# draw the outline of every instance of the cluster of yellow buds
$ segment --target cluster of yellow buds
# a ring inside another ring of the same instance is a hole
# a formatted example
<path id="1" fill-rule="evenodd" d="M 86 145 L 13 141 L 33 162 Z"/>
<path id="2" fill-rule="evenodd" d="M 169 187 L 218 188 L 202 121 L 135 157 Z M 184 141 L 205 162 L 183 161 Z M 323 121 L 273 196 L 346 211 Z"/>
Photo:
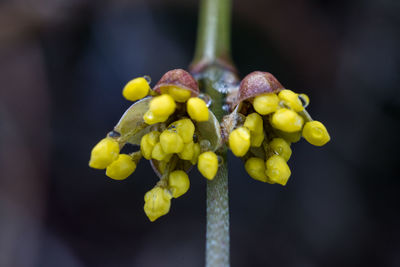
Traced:
<path id="1" fill-rule="evenodd" d="M 149 219 L 153 221 L 169 212 L 172 198 L 178 198 L 188 191 L 190 183 L 187 171 L 196 163 L 200 173 L 207 179 L 212 180 L 216 175 L 218 168 L 218 156 L 214 153 L 218 146 L 209 137 L 210 132 L 215 134 L 217 140 L 220 133 L 219 125 L 215 117 L 199 93 L 198 85 L 194 78 L 184 70 L 176 69 L 166 73 L 152 89 L 148 77 L 139 77 L 127 83 L 122 93 L 127 100 L 136 101 L 125 113 L 111 132 L 93 148 L 89 166 L 98 169 L 106 169 L 106 175 L 113 179 L 120 180 L 124 179 L 134 172 L 141 157 L 151 161 L 153 167 L 160 178 L 155 187 L 145 194 L 144 210 Z M 119 154 L 120 150 L 126 143 L 140 145 L 140 150 L 129 154 Z"/>
<path id="2" fill-rule="evenodd" d="M 287 163 L 292 153 L 290 144 L 296 142 L 302 137 L 311 144 L 317 146 L 322 146 L 329 142 L 330 137 L 324 125 L 318 121 L 314 121 L 305 109 L 309 102 L 309 98 L 304 94 L 298 94 L 283 87 L 272 74 L 258 71 L 249 74 L 241 82 L 234 111 L 229 116 L 238 118 L 228 138 L 229 146 L 234 155 L 245 159 L 245 169 L 251 177 L 257 180 L 274 184 L 286 185 L 291 173 Z"/>
<path id="3" fill-rule="evenodd" d="M 190 182 L 187 172 L 196 164 L 199 171 L 205 178 L 212 180 L 216 176 L 220 160 L 215 152 L 227 142 L 234 155 L 243 159 L 245 168 L 249 175 L 256 180 L 273 184 L 286 185 L 291 173 L 287 163 L 292 154 L 291 144 L 303 138 L 315 146 L 322 146 L 329 141 L 330 137 L 324 125 L 318 121 L 314 121 L 305 109 L 310 99 L 304 94 L 298 94 L 283 87 L 270 72 L 253 72 L 243 79 L 231 105 L 233 112 L 225 117 L 220 124 L 208 107 L 207 97 L 200 94 L 196 80 L 187 72 L 177 68 L 164 74 L 158 83 L 151 89 L 149 77 L 139 77 L 127 83 L 122 93 L 127 100 L 136 101 L 124 114 L 113 130 L 92 149 L 89 166 L 96 169 L 106 169 L 106 175 L 115 180 L 123 180 L 134 172 L 139 161 L 142 157 L 150 161 L 153 168 L 160 179 L 152 189 L 145 194 L 144 211 L 151 222 L 170 212 L 171 199 L 180 197 L 189 190 Z M 140 146 L 140 150 L 127 154 L 119 154 L 126 143 Z"/>

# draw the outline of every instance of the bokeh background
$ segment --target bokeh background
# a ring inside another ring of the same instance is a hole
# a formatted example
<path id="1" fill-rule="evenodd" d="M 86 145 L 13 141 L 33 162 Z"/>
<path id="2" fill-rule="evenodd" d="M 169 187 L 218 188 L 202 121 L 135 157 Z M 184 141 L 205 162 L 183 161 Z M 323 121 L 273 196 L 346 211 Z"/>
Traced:
<path id="1" fill-rule="evenodd" d="M 142 160 L 134 176 L 120 182 L 109 179 L 101 172 L 87 167 L 91 147 L 110 130 L 130 104 L 121 97 L 121 88 L 133 77 L 148 74 L 156 81 L 167 70 L 189 66 L 194 49 L 198 1 L 158 0 L 144 1 L 134 0 L 101 1 L 77 0 L 4 0 L 0 5 L 0 267 L 17 267 L 203 266 L 205 245 L 205 181 L 196 170 L 191 172 L 191 188 L 187 194 L 173 202 L 170 214 L 150 224 L 143 211 L 143 196 L 158 180 L 147 161 Z M 400 266 L 399 162 L 400 103 L 399 80 L 400 46 L 400 2 L 393 0 L 372 1 L 264 0 L 238 1 L 234 2 L 232 34 L 233 56 L 242 77 L 251 71 L 262 70 L 272 72 L 287 88 L 306 93 L 311 97 L 310 114 L 325 123 L 333 140 L 323 148 L 313 147 L 302 141 L 294 146 L 291 160 L 292 176 L 286 187 L 264 184 L 248 178 L 239 159 L 229 156 L 231 225 L 231 266 Z"/>

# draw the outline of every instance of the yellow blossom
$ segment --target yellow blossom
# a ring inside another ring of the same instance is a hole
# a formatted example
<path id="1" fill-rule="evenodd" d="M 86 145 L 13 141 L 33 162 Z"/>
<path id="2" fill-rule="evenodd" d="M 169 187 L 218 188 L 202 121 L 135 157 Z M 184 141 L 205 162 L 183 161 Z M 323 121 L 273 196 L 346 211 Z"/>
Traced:
<path id="1" fill-rule="evenodd" d="M 321 122 L 317 121 L 310 121 L 312 122 L 307 122 L 304 127 L 302 134 L 305 139 L 311 144 L 317 146 L 322 146 L 326 144 L 326 143 L 330 141 L 330 136 L 326 128 Z"/>
<path id="2" fill-rule="evenodd" d="M 271 120 L 271 124 L 274 128 L 287 132 L 296 132 L 301 130 L 304 122 L 303 118 L 294 111 L 289 109 L 284 108 L 277 110 L 273 115 Z"/>
<path id="3" fill-rule="evenodd" d="M 172 196 L 167 189 L 156 186 L 145 194 L 144 198 L 145 202 L 144 206 L 144 210 L 146 214 L 150 221 L 154 221 L 160 217 L 168 213 L 170 209 L 171 201 Z"/>
<path id="4" fill-rule="evenodd" d="M 209 151 L 203 153 L 199 155 L 198 160 L 198 169 L 202 175 L 206 178 L 210 180 L 214 179 L 218 169 L 218 158 L 216 154 L 213 152 Z"/>
<path id="5" fill-rule="evenodd" d="M 248 159 L 245 164 L 245 168 L 247 172 L 253 179 L 258 180 L 263 182 L 267 182 L 267 177 L 265 171 L 265 163 L 263 159 L 255 157 L 252 157 Z"/>
<path id="6" fill-rule="evenodd" d="M 250 147 L 250 132 L 247 128 L 242 126 L 232 131 L 229 136 L 229 146 L 235 156 L 240 157 L 245 155 Z"/>
<path id="7" fill-rule="evenodd" d="M 109 137 L 107 137 L 103 139 L 92 149 L 91 156 L 89 163 L 89 166 L 96 169 L 104 169 L 109 165 L 115 160 L 118 158 L 119 152 L 119 145 L 117 141 Z"/>
<path id="8" fill-rule="evenodd" d="M 274 153 L 280 156 L 286 160 L 284 161 L 288 161 L 290 159 L 292 152 L 290 145 L 288 142 L 281 138 L 274 138 L 269 144 L 269 146 Z"/>
<path id="9" fill-rule="evenodd" d="M 253 102 L 253 106 L 256 111 L 257 112 L 262 115 L 266 115 L 274 112 L 278 109 L 279 105 L 279 99 L 277 95 L 273 93 L 265 93 L 267 94 L 262 94 L 255 97 Z"/>
<path id="10" fill-rule="evenodd" d="M 170 153 L 179 153 L 183 151 L 184 145 L 183 141 L 181 137 L 177 132 L 170 130 L 166 130 L 162 132 L 160 136 L 160 140 L 161 146 L 164 152 L 169 154 Z"/>
<path id="11" fill-rule="evenodd" d="M 123 89 L 122 95 L 123 93 L 123 95 L 127 100 L 134 101 L 141 99 L 148 95 L 150 88 L 150 87 L 146 79 L 142 77 L 140 77 L 132 80 L 127 83 Z"/>
<path id="12" fill-rule="evenodd" d="M 276 155 L 272 155 L 266 162 L 266 174 L 271 181 L 282 185 L 285 186 L 291 174 L 291 172 L 286 162 L 283 157 Z"/>
<path id="13" fill-rule="evenodd" d="M 125 179 L 129 176 L 135 171 L 136 167 L 136 163 L 133 161 L 131 156 L 129 155 L 124 154 L 120 154 L 117 159 L 117 160 L 114 161 L 107 167 L 106 171 L 106 175 L 111 178 L 115 180 L 121 180 Z"/>
<path id="14" fill-rule="evenodd" d="M 284 104 L 292 109 L 297 112 L 302 111 L 304 108 L 298 94 L 290 90 L 286 89 L 279 92 L 278 96 L 284 103 Z"/>
<path id="15" fill-rule="evenodd" d="M 141 140 L 140 147 L 142 154 L 144 158 L 150 160 L 154 146 L 159 142 L 159 138 L 160 134 L 158 131 L 153 131 L 143 136 Z"/>
<path id="16" fill-rule="evenodd" d="M 178 198 L 179 197 L 187 192 L 190 186 L 190 182 L 188 176 L 185 171 L 179 170 L 178 170 L 171 172 L 169 175 L 168 183 L 168 187 L 174 198 Z"/>
<path id="17" fill-rule="evenodd" d="M 187 89 L 181 88 L 177 86 L 164 86 L 160 89 L 162 94 L 168 94 L 177 102 L 185 102 L 189 99 L 191 95 L 191 91 Z"/>
<path id="18" fill-rule="evenodd" d="M 199 122 L 203 121 L 207 121 L 209 117 L 209 113 L 208 108 L 205 102 L 201 99 L 197 97 L 192 97 L 194 98 L 190 98 L 187 102 L 187 111 L 190 117 L 194 120 Z"/>

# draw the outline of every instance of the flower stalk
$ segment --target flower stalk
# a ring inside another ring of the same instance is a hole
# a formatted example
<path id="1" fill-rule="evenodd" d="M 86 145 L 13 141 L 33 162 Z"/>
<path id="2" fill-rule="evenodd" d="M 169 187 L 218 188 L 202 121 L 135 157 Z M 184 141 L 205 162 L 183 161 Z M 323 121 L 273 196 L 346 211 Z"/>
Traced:
<path id="1" fill-rule="evenodd" d="M 191 72 L 197 79 L 199 84 L 200 90 L 211 98 L 211 104 L 210 108 L 216 116 L 219 122 L 227 112 L 226 103 L 226 96 L 238 81 L 235 74 L 235 68 L 232 62 L 230 52 L 230 44 L 231 0 L 202 0 L 200 6 L 199 20 L 195 55 L 190 68 Z M 226 149 L 225 145 L 217 151 L 220 161 L 220 165 L 216 177 L 212 180 L 207 181 L 207 206 L 206 251 L 206 267 L 219 266 L 224 267 L 230 265 L 229 209 L 228 182 L 228 174 L 226 158 Z"/>

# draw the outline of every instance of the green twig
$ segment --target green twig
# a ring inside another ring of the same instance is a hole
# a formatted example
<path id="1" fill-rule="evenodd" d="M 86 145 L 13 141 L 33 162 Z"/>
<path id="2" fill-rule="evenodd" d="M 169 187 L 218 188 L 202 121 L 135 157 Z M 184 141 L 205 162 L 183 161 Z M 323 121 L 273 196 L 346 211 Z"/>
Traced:
<path id="1" fill-rule="evenodd" d="M 201 2 L 195 55 L 191 67 L 191 71 L 197 78 L 199 83 L 200 89 L 211 97 L 212 103 L 210 107 L 220 122 L 226 112 L 224 108 L 226 94 L 228 93 L 226 89 L 228 84 L 236 81 L 235 69 L 231 61 L 230 50 L 230 24 L 231 0 L 202 0 Z M 217 153 L 221 159 L 221 163 L 216 177 L 211 181 L 207 181 L 207 222 L 206 245 L 206 267 L 225 267 L 230 265 L 229 260 L 230 239 L 229 236 L 229 209 L 228 186 L 228 176 L 226 160 L 226 147 L 222 147 Z"/>

